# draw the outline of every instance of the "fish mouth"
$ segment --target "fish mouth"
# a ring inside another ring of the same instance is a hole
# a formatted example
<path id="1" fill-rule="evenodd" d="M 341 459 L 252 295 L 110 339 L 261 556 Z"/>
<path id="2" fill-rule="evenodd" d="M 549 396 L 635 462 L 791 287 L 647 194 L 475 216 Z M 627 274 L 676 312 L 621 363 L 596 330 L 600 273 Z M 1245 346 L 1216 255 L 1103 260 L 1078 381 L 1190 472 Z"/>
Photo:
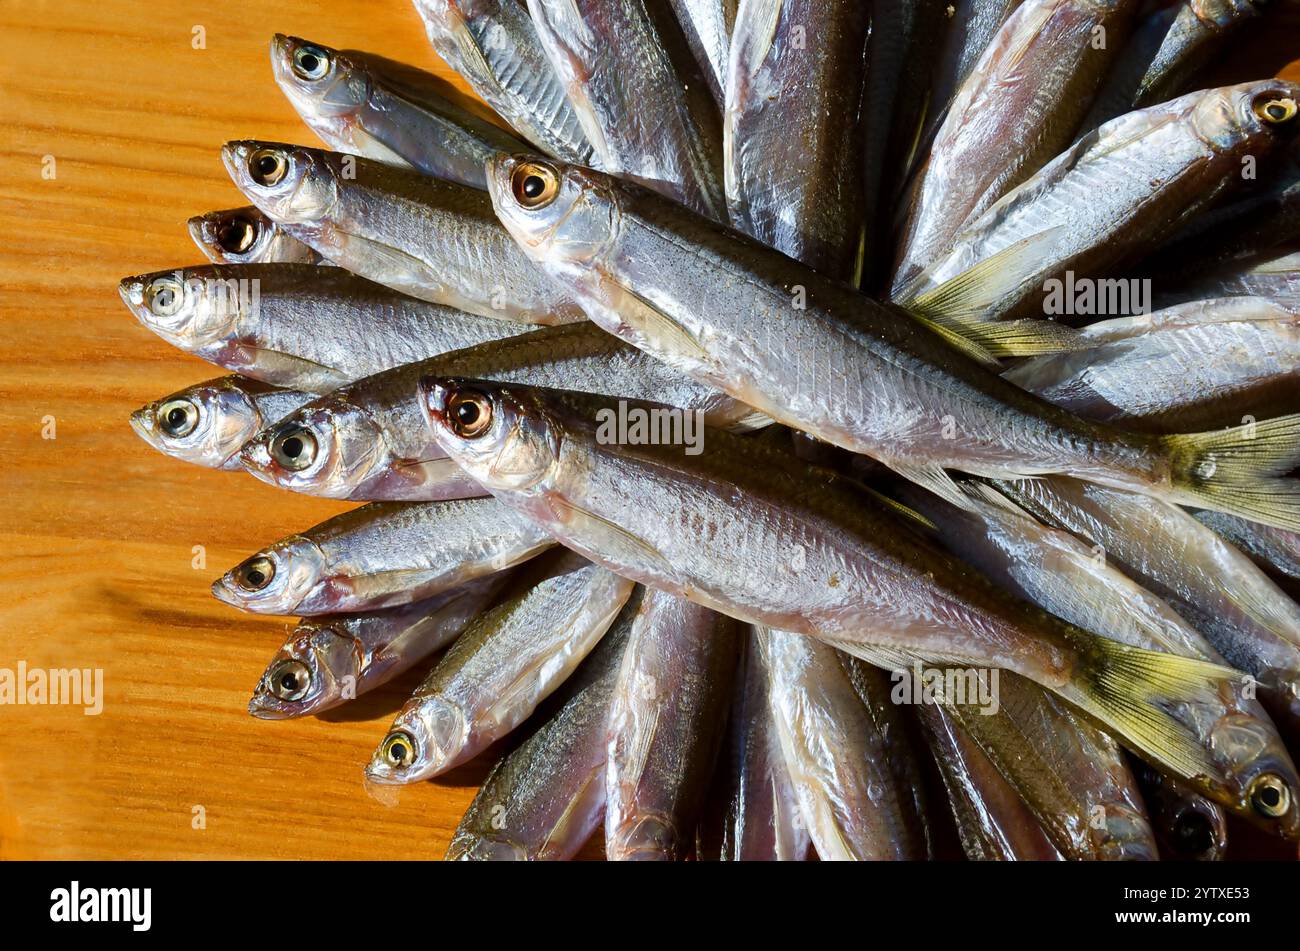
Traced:
<path id="1" fill-rule="evenodd" d="M 153 414 L 148 407 L 142 407 L 132 412 L 128 418 L 130 426 L 138 436 L 152 447 L 158 448 L 158 440 L 153 425 Z"/>
<path id="2" fill-rule="evenodd" d="M 118 293 L 125 305 L 142 324 L 148 325 L 144 315 L 144 289 L 147 283 L 144 277 L 138 275 L 120 279 L 118 286 Z"/>
<path id="3" fill-rule="evenodd" d="M 280 481 L 275 471 L 275 465 L 270 455 L 269 448 L 265 440 L 258 438 L 248 443 L 239 450 L 238 457 L 241 466 L 251 475 L 262 481 L 279 487 Z"/>
<path id="4" fill-rule="evenodd" d="M 215 243 L 215 230 L 209 221 L 202 216 L 194 216 L 187 220 L 187 229 L 192 239 L 202 248 L 207 248 Z"/>
<path id="5" fill-rule="evenodd" d="M 435 437 L 444 432 L 451 436 L 447 423 L 447 407 L 452 388 L 450 379 L 436 377 L 425 377 L 418 382 L 419 404 L 422 414 Z M 439 439 L 441 449 L 446 450 Z"/>
<path id="6" fill-rule="evenodd" d="M 277 79 L 290 75 L 289 58 L 296 43 L 296 39 L 278 32 L 273 34 L 269 47 L 273 72 Z"/>
<path id="7" fill-rule="evenodd" d="M 283 720 L 296 718 L 300 711 L 289 711 L 283 702 L 273 697 L 265 695 L 259 690 L 250 699 L 248 706 L 248 713 L 256 718 L 266 720 Z"/>
<path id="8" fill-rule="evenodd" d="M 248 602 L 233 590 L 231 584 L 223 577 L 214 581 L 211 587 L 211 593 L 218 600 L 233 607 L 243 610 Z"/>

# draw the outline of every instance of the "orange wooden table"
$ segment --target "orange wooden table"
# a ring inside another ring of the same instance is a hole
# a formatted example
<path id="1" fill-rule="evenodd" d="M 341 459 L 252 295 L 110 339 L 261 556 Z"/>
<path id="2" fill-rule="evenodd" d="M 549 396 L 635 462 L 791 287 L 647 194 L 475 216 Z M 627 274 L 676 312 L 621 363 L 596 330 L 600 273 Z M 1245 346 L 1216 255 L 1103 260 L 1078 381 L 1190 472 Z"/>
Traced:
<path id="1" fill-rule="evenodd" d="M 263 723 L 245 714 L 249 692 L 286 631 L 286 621 L 239 614 L 209 596 L 211 579 L 264 544 L 341 511 L 344 506 L 275 490 L 243 475 L 208 471 L 165 458 L 143 445 L 126 424 L 132 408 L 221 371 L 174 350 L 136 323 L 117 298 L 116 283 L 123 276 L 201 261 L 184 228 L 190 215 L 245 203 L 222 169 L 217 147 L 234 137 L 315 142 L 272 81 L 266 45 L 276 30 L 381 54 L 448 74 L 427 47 L 419 20 L 406 0 L 253 3 L 6 0 L 0 7 L 0 535 L 0 667 L 103 669 L 105 705 L 97 717 L 70 706 L 0 706 L 0 858 L 402 858 L 439 856 L 488 765 L 486 757 L 436 783 L 369 794 L 361 769 L 420 672 L 327 718 Z M 1279 32 L 1279 50 L 1298 33 Z"/>

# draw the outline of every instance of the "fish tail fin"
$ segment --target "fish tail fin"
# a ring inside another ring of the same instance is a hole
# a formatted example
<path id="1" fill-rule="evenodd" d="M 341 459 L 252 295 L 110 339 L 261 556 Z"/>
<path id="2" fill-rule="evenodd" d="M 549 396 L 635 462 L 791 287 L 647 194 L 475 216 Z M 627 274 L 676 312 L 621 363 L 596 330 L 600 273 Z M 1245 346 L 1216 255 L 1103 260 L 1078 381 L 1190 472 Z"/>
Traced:
<path id="1" fill-rule="evenodd" d="M 1283 476 L 1300 465 L 1300 413 L 1206 433 L 1170 435 L 1162 438 L 1173 466 L 1172 478 L 1174 501 L 1241 517 L 1248 520 L 1292 531 L 1300 531 L 1300 480 Z"/>
<path id="2" fill-rule="evenodd" d="M 1088 641 L 1083 647 L 1084 667 L 1069 686 L 1057 692 L 1113 732 L 1149 762 L 1185 779 L 1218 774 L 1200 741 L 1170 713 L 1168 708 L 1181 703 L 1214 702 L 1219 682 L 1238 678 L 1238 672 L 1206 661 L 1137 648 L 1090 633 L 1077 632 Z"/>

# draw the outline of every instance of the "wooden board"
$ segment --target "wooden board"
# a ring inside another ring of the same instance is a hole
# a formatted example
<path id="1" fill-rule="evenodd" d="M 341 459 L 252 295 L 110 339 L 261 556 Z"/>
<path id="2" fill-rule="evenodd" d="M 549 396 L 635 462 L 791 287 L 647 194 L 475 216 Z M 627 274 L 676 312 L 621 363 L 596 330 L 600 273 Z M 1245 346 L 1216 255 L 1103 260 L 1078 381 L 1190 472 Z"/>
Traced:
<path id="1" fill-rule="evenodd" d="M 169 347 L 134 321 L 117 298 L 116 283 L 125 275 L 199 262 L 184 220 L 202 211 L 245 204 L 220 165 L 217 147 L 233 137 L 313 142 L 271 79 L 266 43 L 274 30 L 379 53 L 448 74 L 429 50 L 410 3 L 305 2 L 64 0 L 4 4 L 0 12 L 0 486 L 0 667 L 102 668 L 105 700 L 98 717 L 69 706 L 0 706 L 0 858 L 411 858 L 440 856 L 487 765 L 473 764 L 435 783 L 370 795 L 361 769 L 419 672 L 333 716 L 290 722 L 258 722 L 245 713 L 249 692 L 287 629 L 286 621 L 239 614 L 209 596 L 210 580 L 261 545 L 341 511 L 345 506 L 280 492 L 246 477 L 191 467 L 152 452 L 129 429 L 126 416 L 139 404 L 220 372 Z M 204 49 L 194 48 L 195 27 L 203 28 Z M 56 175 L 44 177 L 50 155 Z"/>

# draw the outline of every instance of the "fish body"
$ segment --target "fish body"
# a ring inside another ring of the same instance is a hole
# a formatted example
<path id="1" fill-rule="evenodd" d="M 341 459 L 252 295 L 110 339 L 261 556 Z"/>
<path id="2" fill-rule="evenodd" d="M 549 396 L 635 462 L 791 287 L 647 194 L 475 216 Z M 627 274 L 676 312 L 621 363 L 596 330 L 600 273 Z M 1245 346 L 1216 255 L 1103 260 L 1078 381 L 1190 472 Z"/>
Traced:
<path id="1" fill-rule="evenodd" d="M 144 406 L 132 413 L 130 423 L 139 436 L 160 452 L 208 468 L 235 470 L 239 468 L 239 451 L 254 436 L 272 422 L 288 414 L 311 399 L 312 394 L 275 387 L 253 380 L 233 375 L 202 382 Z"/>
<path id="2" fill-rule="evenodd" d="M 1090 544 L 1100 546 L 1107 560 L 1164 600 L 1201 633 L 1229 663 L 1258 680 L 1260 699 L 1285 737 L 1294 738 L 1300 725 L 1300 608 L 1245 556 L 1183 511 L 1148 498 L 1064 479 L 1053 478 L 1002 484 L 1000 488 L 1024 508 L 1049 523 L 1068 530 Z"/>
<path id="3" fill-rule="evenodd" d="M 867 19 L 858 0 L 747 0 L 741 3 L 733 39 L 724 116 L 725 182 L 732 223 L 741 231 L 832 277 L 851 281 L 856 273 L 863 229 L 863 139 L 859 125 L 865 70 Z"/>
<path id="4" fill-rule="evenodd" d="M 955 0 L 944 11 L 948 14 L 943 46 L 933 65 L 931 84 L 931 101 L 926 130 L 922 137 L 923 142 L 930 141 L 949 104 L 1010 15 L 1017 9 L 1022 0 Z"/>
<path id="5" fill-rule="evenodd" d="M 554 544 L 538 529 L 491 498 L 433 503 L 379 503 L 352 510 L 278 542 L 245 560 L 213 584 L 213 596 L 233 606 L 258 613 L 311 616 L 374 610 L 411 603 L 525 561 Z"/>
<path id="6" fill-rule="evenodd" d="M 1231 674 L 1219 665 L 1131 648 L 1084 631 L 1004 594 L 926 540 L 894 507 L 836 476 L 753 440 L 713 430 L 706 431 L 707 451 L 690 457 L 679 446 L 619 445 L 597 440 L 593 409 L 599 399 L 485 382 L 437 378 L 421 381 L 421 399 L 439 444 L 488 490 L 566 546 L 615 572 L 750 623 L 817 637 L 876 664 L 896 665 L 898 657 L 921 657 L 952 664 L 1013 669 L 1068 698 L 1178 775 L 1219 774 L 1190 736 L 1166 720 L 1169 715 L 1146 699 L 1171 693 L 1190 702 L 1201 700 Z M 1152 714 L 1161 726 L 1158 740 L 1150 736 Z"/>
<path id="7" fill-rule="evenodd" d="M 276 81 L 305 122 L 331 149 L 419 170 L 426 174 L 478 189 L 485 188 L 484 168 L 487 159 L 497 152 L 518 152 L 530 146 L 499 126 L 467 111 L 447 97 L 448 86 L 432 75 L 370 54 L 349 50 L 343 51 L 277 33 L 271 43 L 271 59 Z"/>
<path id="8" fill-rule="evenodd" d="M 906 171 L 920 131 L 918 127 L 928 107 L 928 73 L 947 7 L 943 0 L 886 0 L 860 5 L 861 15 L 870 17 L 870 32 L 867 50 L 867 69 L 860 129 L 864 140 L 863 171 L 865 237 L 859 286 L 871 293 L 877 292 L 888 275 L 890 260 L 888 245 L 894 204 L 899 192 L 899 181 Z"/>
<path id="9" fill-rule="evenodd" d="M 537 715 L 541 722 L 530 736 L 493 767 L 456 830 L 446 855 L 447 860 L 510 861 L 571 859 L 601 825 L 605 809 L 604 775 L 609 741 L 609 711 L 631 625 L 640 597 L 638 589 L 596 648 Z"/>
<path id="10" fill-rule="evenodd" d="M 1116 56 L 1137 7 L 1137 0 L 1028 0 L 1009 16 L 954 98 L 926 159 L 915 175 L 897 253 L 892 289 L 899 294 L 925 266 L 949 249 L 966 222 L 974 220 L 1008 192 L 1031 176 L 1069 144 L 1101 81 Z"/>
<path id="11" fill-rule="evenodd" d="M 615 175 L 637 181 L 713 219 L 727 220 L 722 168 L 722 134 L 716 105 L 667 2 L 642 0 L 527 0 L 541 41 L 593 148 L 597 165 Z"/>
<path id="12" fill-rule="evenodd" d="M 610 737 L 605 779 L 606 792 L 605 845 L 610 860 L 680 860 L 690 852 L 725 727 L 732 676 L 737 660 L 737 626 L 732 620 L 667 593 L 647 589 L 634 620 L 612 698 L 609 723 Z"/>
<path id="13" fill-rule="evenodd" d="M 784 758 L 769 699 L 770 673 L 758 641 L 759 631 L 750 627 L 746 633 L 741 665 L 737 672 L 726 754 L 727 801 L 724 808 L 721 858 L 725 861 L 805 861 L 813 847 Z"/>
<path id="14" fill-rule="evenodd" d="M 324 269 L 304 264 L 261 264 L 257 265 L 209 265 L 128 277 L 118 285 L 123 300 L 141 323 L 172 345 L 244 376 L 278 386 L 323 393 L 379 371 L 434 355 L 525 332 L 529 327 L 477 316 L 409 297 L 336 268 Z"/>
<path id="15" fill-rule="evenodd" d="M 1197 519 L 1250 557 L 1273 577 L 1293 599 L 1300 598 L 1300 533 L 1271 528 L 1219 513 L 1200 512 L 1194 514 Z"/>
<path id="16" fill-rule="evenodd" d="M 1207 65 L 1251 21 L 1265 14 L 1269 5 L 1268 0 L 1183 0 L 1168 31 L 1141 81 L 1133 105 L 1141 107 L 1172 98 L 1187 90 L 1195 75 Z"/>
<path id="17" fill-rule="evenodd" d="M 556 324 L 581 320 L 582 312 L 529 262 L 495 218 L 488 197 L 479 190 L 373 160 L 307 147 L 247 141 L 227 143 L 221 155 L 233 180 L 249 199 L 288 232 L 351 272 L 414 298 L 501 320 L 532 324 Z"/>
<path id="18" fill-rule="evenodd" d="M 889 738 L 857 690 L 853 668 L 863 663 L 823 643 L 801 635 L 769 629 L 755 631 L 770 676 L 769 704 L 782 752 L 809 833 L 822 861 L 925 859 L 928 849 L 918 831 L 921 821 L 915 810 L 914 794 L 891 769 Z"/>
<path id="19" fill-rule="evenodd" d="M 978 745 L 941 705 L 922 704 L 918 715 L 926 730 L 926 736 L 947 793 L 961 843 L 967 858 L 973 861 L 1059 861 L 1063 859 L 1016 788 L 1002 775 Z"/>
<path id="20" fill-rule="evenodd" d="M 1206 430 L 1300 410 L 1300 317 L 1264 298 L 1240 297 L 1194 301 L 1151 314 L 1105 321 L 1083 328 L 1072 352 L 1043 356 L 1022 362 L 1004 373 L 1004 378 L 1080 416 L 1148 431 Z"/>
<path id="21" fill-rule="evenodd" d="M 1131 646 L 1219 663 L 1225 660 L 1205 636 L 1160 597 L 1139 584 L 1107 560 L 1105 549 L 1092 548 L 1067 531 L 1049 527 L 988 489 L 975 493 L 964 510 L 905 485 L 896 496 L 928 518 L 948 549 L 1006 589 L 1087 630 L 1102 631 Z M 1230 777 L 1223 783 L 1202 784 L 1194 778 L 1184 785 L 1283 836 L 1300 836 L 1300 812 L 1261 817 L 1252 799 L 1262 785 L 1277 781 L 1289 789 L 1300 789 L 1300 781 L 1279 733 L 1246 683 L 1224 684 L 1214 697 L 1180 707 L 1171 706 L 1168 711 L 1198 742 L 1207 758 L 1216 764 L 1215 774 Z"/>
<path id="22" fill-rule="evenodd" d="M 634 585 L 568 552 L 560 551 L 520 570 L 518 578 L 500 602 L 471 622 L 401 709 L 366 770 L 368 778 L 381 784 L 407 784 L 435 777 L 469 760 L 521 724 L 578 666 L 607 632 L 631 594 Z"/>
<path id="23" fill-rule="evenodd" d="M 1156 860 L 1158 848 L 1137 785 L 1117 743 L 1041 688 L 1013 674 L 1005 674 L 999 681 L 999 711 L 989 716 L 968 705 L 949 704 L 945 707 L 1019 791 L 1056 848 L 1068 859 L 1115 861 Z"/>
<path id="24" fill-rule="evenodd" d="M 1163 437 L 1130 433 L 1069 414 L 1005 381 L 926 322 L 858 294 L 781 254 L 656 196 L 583 168 L 546 166 L 515 156 L 496 160 L 488 180 L 495 207 L 522 247 L 578 299 L 594 323 L 701 382 L 716 387 L 777 421 L 854 452 L 863 453 L 936 490 L 951 495 L 945 468 L 980 474 L 1012 471 L 1027 475 L 1056 472 L 1248 517 L 1281 527 L 1300 527 L 1300 500 L 1291 481 L 1279 477 L 1300 459 L 1300 417 L 1284 417 L 1252 429 Z M 546 180 L 551 200 L 541 205 L 515 199 L 520 180 Z M 1228 467 L 1212 460 L 1238 459 Z"/>
<path id="25" fill-rule="evenodd" d="M 436 51 L 498 115 L 537 147 L 560 159 L 586 164 L 592 157 L 591 147 L 540 44 L 530 16 L 516 0 L 415 0 L 415 6 L 424 23 L 429 41 Z"/>
<path id="26" fill-rule="evenodd" d="M 415 397 L 421 375 L 445 373 L 549 387 L 561 387 L 636 400 L 653 400 L 694 413 L 698 411 L 714 426 L 745 428 L 761 423 L 750 408 L 683 375 L 586 323 L 534 331 L 384 371 L 318 398 L 265 431 L 246 446 L 240 461 L 252 474 L 272 484 L 295 491 L 341 499 L 423 501 L 485 494 L 441 450 L 425 425 Z M 310 451 L 285 457 L 284 440 L 305 437 Z"/>
<path id="27" fill-rule="evenodd" d="M 1293 244 L 1233 258 L 1187 278 L 1171 286 L 1166 285 L 1154 297 L 1155 306 L 1163 309 L 1187 303 L 1229 297 L 1263 298 L 1293 313 L 1300 313 L 1300 253 Z"/>
<path id="28" fill-rule="evenodd" d="M 956 277 L 996 258 L 999 292 L 978 306 L 982 317 L 1041 316 L 1048 281 L 1070 273 L 1091 277 L 1123 265 L 1154 248 L 1198 212 L 1243 186 L 1242 159 L 1265 160 L 1295 126 L 1300 86 L 1278 80 L 1204 90 L 1121 116 L 1083 137 L 969 223 L 955 237 L 955 242 L 895 297 L 905 304 L 915 303 Z"/>
<path id="29" fill-rule="evenodd" d="M 730 46 L 740 0 L 670 0 L 688 44 L 719 107 L 724 107 Z"/>
<path id="30" fill-rule="evenodd" d="M 472 620 L 491 604 L 510 573 L 501 572 L 407 605 L 375 611 L 304 619 L 295 627 L 259 679 L 249 704 L 249 712 L 260 719 L 284 719 L 324 713 L 384 684 L 458 638 Z"/>

